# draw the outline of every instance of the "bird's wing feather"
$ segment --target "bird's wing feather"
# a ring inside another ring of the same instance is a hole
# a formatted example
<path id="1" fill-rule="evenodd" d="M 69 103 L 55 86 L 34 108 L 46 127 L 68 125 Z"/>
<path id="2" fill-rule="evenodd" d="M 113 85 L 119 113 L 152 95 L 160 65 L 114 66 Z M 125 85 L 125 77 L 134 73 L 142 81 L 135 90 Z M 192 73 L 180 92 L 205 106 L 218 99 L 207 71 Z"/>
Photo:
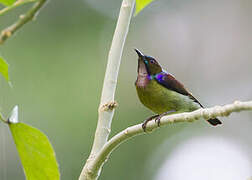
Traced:
<path id="1" fill-rule="evenodd" d="M 182 83 L 181 83 L 177 80 L 170 74 L 165 72 L 161 72 L 155 76 L 155 80 L 160 84 L 168 89 L 184 95 L 189 97 L 190 98 L 195 102 L 198 103 L 203 109 L 203 107 L 197 99 L 193 97 L 193 96 L 190 92 L 186 90 Z"/>

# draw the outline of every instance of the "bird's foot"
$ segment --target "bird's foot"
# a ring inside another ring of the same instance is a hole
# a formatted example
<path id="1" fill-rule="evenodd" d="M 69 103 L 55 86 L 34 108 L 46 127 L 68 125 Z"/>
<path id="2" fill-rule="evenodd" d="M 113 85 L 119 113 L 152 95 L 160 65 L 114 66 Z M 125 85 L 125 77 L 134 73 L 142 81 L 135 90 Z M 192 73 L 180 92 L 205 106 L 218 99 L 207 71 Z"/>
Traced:
<path id="1" fill-rule="evenodd" d="M 164 116 L 162 114 L 160 115 L 159 116 L 155 118 L 155 122 L 157 122 L 159 128 L 160 126 L 160 119 Z"/>
<path id="2" fill-rule="evenodd" d="M 172 111 L 168 111 L 159 115 L 155 118 L 155 122 L 157 122 L 159 128 L 160 126 L 160 121 L 162 117 L 171 113 L 176 112 L 175 110 L 170 110 Z"/>
<path id="3" fill-rule="evenodd" d="M 147 123 L 153 119 L 158 117 L 160 115 L 158 114 L 156 115 L 154 115 L 150 117 L 143 122 L 142 127 L 144 131 L 145 133 L 146 131 L 146 129 Z"/>

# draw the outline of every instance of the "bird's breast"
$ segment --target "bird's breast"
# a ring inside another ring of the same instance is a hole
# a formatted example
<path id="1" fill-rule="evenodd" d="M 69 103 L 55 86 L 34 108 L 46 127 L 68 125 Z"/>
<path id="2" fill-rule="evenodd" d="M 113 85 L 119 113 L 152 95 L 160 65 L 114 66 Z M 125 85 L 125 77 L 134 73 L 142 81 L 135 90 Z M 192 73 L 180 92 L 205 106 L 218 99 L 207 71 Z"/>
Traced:
<path id="1" fill-rule="evenodd" d="M 147 87 L 148 83 L 149 85 L 150 80 L 148 76 L 149 75 L 143 75 L 139 74 L 137 77 L 137 79 L 135 83 L 136 87 L 140 88 L 144 88 Z"/>
<path id="2" fill-rule="evenodd" d="M 138 96 L 141 102 L 141 103 L 154 112 L 158 114 L 173 110 L 178 111 L 191 111 L 191 108 L 196 110 L 199 106 L 188 97 L 171 90 L 168 89 L 159 84 L 156 80 L 152 79 L 144 79 L 138 78 L 136 82 L 136 88 Z"/>

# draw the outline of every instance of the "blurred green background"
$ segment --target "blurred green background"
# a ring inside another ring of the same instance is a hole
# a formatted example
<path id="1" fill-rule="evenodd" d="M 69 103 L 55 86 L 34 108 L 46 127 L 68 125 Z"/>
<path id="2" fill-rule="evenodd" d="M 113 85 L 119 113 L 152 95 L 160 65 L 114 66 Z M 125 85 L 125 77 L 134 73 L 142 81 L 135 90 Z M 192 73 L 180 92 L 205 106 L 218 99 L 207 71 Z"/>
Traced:
<path id="1" fill-rule="evenodd" d="M 112 38 L 121 1 L 115 0 L 102 1 L 96 0 L 50 0 L 41 11 L 36 20 L 26 25 L 13 37 L 0 47 L 1 55 L 10 63 L 10 76 L 13 87 L 9 87 L 2 77 L 0 81 L 0 110 L 7 116 L 16 103 L 19 107 L 19 117 L 20 121 L 33 125 L 47 134 L 55 150 L 61 173 L 61 180 L 68 180 L 77 179 L 79 175 L 91 148 L 97 120 L 97 113 L 108 53 Z M 235 100 L 252 100 L 251 70 L 252 64 L 252 23 L 251 19 L 252 11 L 252 2 L 248 0 L 157 0 L 132 19 L 130 28 L 123 54 L 116 95 L 116 99 L 119 104 L 114 117 L 111 136 L 129 126 L 141 122 L 152 113 L 141 105 L 137 97 L 134 84 L 136 78 L 137 56 L 133 50 L 136 46 L 146 54 L 156 57 L 166 69 L 184 83 L 201 102 L 207 106 L 220 105 L 231 103 Z M 189 179 L 198 179 L 192 176 L 196 172 L 187 172 L 185 167 L 175 170 L 165 166 L 165 162 L 169 162 L 170 157 L 176 157 L 175 152 L 187 142 L 199 138 L 204 145 L 187 152 L 183 153 L 182 162 L 188 157 L 192 157 L 192 167 L 206 169 L 209 164 L 207 158 L 212 157 L 213 163 L 211 167 L 221 163 L 224 167 L 218 167 L 224 175 L 218 173 L 217 169 L 211 169 L 212 179 L 218 179 L 213 175 L 218 174 L 219 180 L 232 179 L 225 176 L 227 169 L 234 179 L 242 179 L 252 176 L 252 143 L 251 139 L 252 117 L 251 112 L 242 112 L 223 119 L 223 126 L 213 128 L 203 121 L 185 124 L 177 124 L 162 128 L 154 133 L 137 137 L 120 146 L 112 155 L 104 167 L 100 179 L 107 180 L 145 180 L 158 179 L 181 180 L 176 174 L 182 174 Z M 1 134 L 0 147 L 0 179 L 25 179 L 11 135 L 6 125 L 0 123 Z M 0 28 L 2 29 L 13 22 L 15 18 L 31 6 L 26 5 L 0 18 Z M 247 163 L 243 163 L 233 158 L 240 153 Z M 209 137 L 213 139 L 211 146 L 211 154 L 207 146 Z M 197 152 L 201 152 L 201 161 L 197 161 Z M 219 150 L 227 141 L 229 145 L 225 146 L 223 152 Z M 236 170 L 238 176 L 232 175 L 232 167 Z M 235 165 L 244 169 L 249 171 L 240 171 Z M 210 178 L 203 174 L 199 179 Z M 227 153 L 232 150 L 235 152 L 233 156 Z M 225 165 L 230 164 L 234 165 L 229 169 Z M 196 152 L 195 158 L 191 152 Z M 174 162 L 181 162 L 178 158 Z"/>

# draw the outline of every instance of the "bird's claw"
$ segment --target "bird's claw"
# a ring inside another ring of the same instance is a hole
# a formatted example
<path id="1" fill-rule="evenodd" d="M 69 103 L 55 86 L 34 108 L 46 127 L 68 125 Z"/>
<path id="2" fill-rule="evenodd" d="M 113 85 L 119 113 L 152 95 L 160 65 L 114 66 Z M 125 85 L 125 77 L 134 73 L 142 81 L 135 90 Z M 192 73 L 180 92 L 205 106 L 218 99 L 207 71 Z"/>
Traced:
<path id="1" fill-rule="evenodd" d="M 146 127 L 147 123 L 146 120 L 143 124 L 142 122 L 142 128 L 145 133 L 146 131 Z"/>
<path id="2" fill-rule="evenodd" d="M 155 118 L 155 124 L 157 122 L 158 127 L 160 127 L 161 121 L 160 121 L 162 117 L 168 114 L 175 112 L 175 110 L 171 110 L 171 111 L 166 112 L 162 114 L 158 114 L 150 117 L 143 122 L 142 127 L 144 132 L 146 132 L 147 123 Z"/>
<path id="3" fill-rule="evenodd" d="M 147 119 L 143 122 L 142 127 L 143 131 L 146 132 L 146 129 L 147 123 L 153 119 L 158 117 L 160 115 L 156 115 L 152 116 Z"/>
<path id="4" fill-rule="evenodd" d="M 160 122 L 161 124 L 160 120 L 162 116 L 163 115 L 159 115 L 159 116 L 155 118 L 155 123 L 156 121 L 159 128 L 160 126 Z"/>
<path id="5" fill-rule="evenodd" d="M 162 117 L 171 113 L 177 112 L 175 110 L 171 110 L 171 111 L 166 112 L 159 115 L 155 118 L 155 122 L 157 122 L 158 127 L 160 127 L 161 121 L 160 121 Z"/>

